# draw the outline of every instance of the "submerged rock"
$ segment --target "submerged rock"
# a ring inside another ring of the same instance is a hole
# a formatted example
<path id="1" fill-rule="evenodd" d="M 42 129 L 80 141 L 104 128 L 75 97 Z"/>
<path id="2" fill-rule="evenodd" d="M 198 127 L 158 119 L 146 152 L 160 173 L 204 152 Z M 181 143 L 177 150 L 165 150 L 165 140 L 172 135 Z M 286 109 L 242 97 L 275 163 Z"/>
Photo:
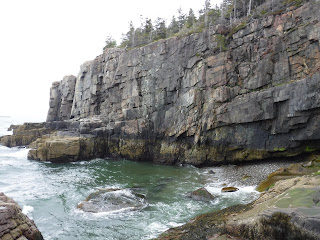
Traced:
<path id="1" fill-rule="evenodd" d="M 110 212 L 132 210 L 139 210 L 147 206 L 147 203 L 144 195 L 142 194 L 136 193 L 132 190 L 128 189 L 102 189 L 89 195 L 86 200 L 79 203 L 78 208 L 86 212 L 98 213 L 101 212 Z"/>
<path id="2" fill-rule="evenodd" d="M 27 216 L 22 213 L 21 209 L 16 202 L 2 193 L 0 193 L 0 240 L 13 240 L 17 239 L 20 240 L 43 240 L 42 234 L 40 232 L 37 228 L 33 221 L 28 218 Z"/>
<path id="3" fill-rule="evenodd" d="M 215 197 L 209 192 L 204 188 L 199 188 L 201 189 L 198 189 L 192 192 L 187 194 L 187 196 L 193 199 L 193 200 L 202 201 L 211 201 L 215 199 Z"/>

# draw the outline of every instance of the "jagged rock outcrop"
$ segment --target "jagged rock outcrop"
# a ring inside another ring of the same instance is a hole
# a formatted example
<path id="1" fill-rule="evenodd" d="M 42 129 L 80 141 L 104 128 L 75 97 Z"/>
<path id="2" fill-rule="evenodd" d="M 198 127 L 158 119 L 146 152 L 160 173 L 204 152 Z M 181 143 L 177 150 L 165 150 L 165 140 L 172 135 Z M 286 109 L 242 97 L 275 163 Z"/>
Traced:
<path id="1" fill-rule="evenodd" d="M 22 213 L 21 209 L 16 202 L 2 193 L 0 193 L 0 240 L 44 240 L 40 232 L 35 225 L 34 222 Z"/>
<path id="2" fill-rule="evenodd" d="M 50 105 L 49 111 L 47 116 L 47 120 L 48 122 L 65 120 L 70 119 L 70 114 L 72 106 L 74 95 L 76 81 L 76 77 L 71 75 L 70 76 L 66 76 L 59 82 L 54 82 L 50 90 L 50 98 L 49 107 Z"/>
<path id="3" fill-rule="evenodd" d="M 319 125 L 320 89 L 320 49 L 319 44 L 320 28 L 319 1 L 312 0 L 297 8 L 292 7 L 264 17 L 243 19 L 243 23 L 227 31 L 221 31 L 221 25 L 215 30 L 206 31 L 179 38 L 171 38 L 130 50 L 120 49 L 105 49 L 104 53 L 93 60 L 82 65 L 72 91 L 74 77 L 67 77 L 59 83 L 54 83 L 51 92 L 48 125 L 57 127 L 61 122 L 54 122 L 71 118 L 62 124 L 70 131 L 76 131 L 82 135 L 89 134 L 94 140 L 92 152 L 97 153 L 96 157 L 123 157 L 135 160 L 147 160 L 165 164 L 186 163 L 196 165 L 207 165 L 295 155 L 312 150 L 319 149 L 320 131 Z"/>
<path id="4" fill-rule="evenodd" d="M 38 138 L 46 134 L 52 133 L 52 129 L 46 128 L 46 123 L 25 123 L 22 125 L 11 125 L 8 130 L 13 130 L 13 134 L 11 135 L 4 136 L 0 137 L 0 143 L 5 146 L 10 147 L 23 146 L 27 146 Z"/>

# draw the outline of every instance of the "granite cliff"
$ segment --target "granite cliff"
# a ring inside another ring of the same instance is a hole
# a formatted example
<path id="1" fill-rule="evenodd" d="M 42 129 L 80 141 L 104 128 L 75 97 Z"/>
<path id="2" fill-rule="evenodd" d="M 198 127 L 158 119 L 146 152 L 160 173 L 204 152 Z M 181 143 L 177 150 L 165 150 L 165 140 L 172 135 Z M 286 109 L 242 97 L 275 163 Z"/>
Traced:
<path id="1" fill-rule="evenodd" d="M 320 70 L 320 28 L 319 1 L 313 0 L 299 6 L 295 6 L 258 18 L 248 17 L 233 28 L 221 25 L 206 31 L 179 38 L 172 38 L 129 50 L 121 49 L 107 49 L 93 60 L 83 64 L 78 77 L 68 76 L 61 81 L 53 83 L 50 93 L 50 107 L 47 118 L 47 127 L 58 131 L 50 136 L 45 136 L 32 144 L 33 149 L 29 153 L 29 158 L 56 161 L 71 161 L 99 157 L 122 157 L 134 160 L 145 160 L 166 164 L 184 163 L 199 166 L 297 155 L 319 149 L 320 134 Z M 63 149 L 62 153 L 52 153 L 58 145 Z"/>

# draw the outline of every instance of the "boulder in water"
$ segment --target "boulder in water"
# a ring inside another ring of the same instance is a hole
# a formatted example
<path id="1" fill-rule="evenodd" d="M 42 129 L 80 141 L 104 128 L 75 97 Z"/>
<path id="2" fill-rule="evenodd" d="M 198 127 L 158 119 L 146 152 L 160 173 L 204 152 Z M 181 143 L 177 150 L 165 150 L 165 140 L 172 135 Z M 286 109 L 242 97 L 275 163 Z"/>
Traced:
<path id="1" fill-rule="evenodd" d="M 101 212 L 110 212 L 130 210 L 139 210 L 147 206 L 147 203 L 144 195 L 142 194 L 136 193 L 132 190 L 128 189 L 101 189 L 89 195 L 86 200 L 79 203 L 78 208 L 86 212 L 98 213 Z"/>
<path id="2" fill-rule="evenodd" d="M 190 193 L 189 192 L 187 196 L 193 199 L 193 200 L 200 201 L 210 201 L 214 200 L 215 197 L 209 192 L 204 188 L 199 188 L 201 189 L 198 189 Z"/>

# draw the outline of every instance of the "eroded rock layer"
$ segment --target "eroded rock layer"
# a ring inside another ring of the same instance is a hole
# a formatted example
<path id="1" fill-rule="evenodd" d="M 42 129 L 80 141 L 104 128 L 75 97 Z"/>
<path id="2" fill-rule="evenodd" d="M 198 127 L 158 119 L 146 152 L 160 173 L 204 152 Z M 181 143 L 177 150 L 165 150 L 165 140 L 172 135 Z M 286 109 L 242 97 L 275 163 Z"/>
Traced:
<path id="1" fill-rule="evenodd" d="M 51 89 L 50 106 L 47 119 L 49 127 L 78 133 L 80 138 L 94 137 L 90 154 L 96 157 L 116 156 L 136 160 L 147 160 L 165 164 L 188 163 L 195 165 L 206 165 L 294 155 L 319 149 L 320 130 L 319 126 L 320 88 L 320 49 L 319 45 L 320 31 L 319 1 L 310 1 L 300 7 L 287 9 L 281 13 L 273 14 L 260 18 L 244 19 L 245 23 L 223 32 L 218 29 L 193 34 L 185 37 L 163 40 L 141 47 L 129 50 L 119 49 L 106 49 L 103 54 L 81 66 L 81 70 L 77 78 L 70 76 L 53 85 Z M 32 159 L 43 159 L 33 152 Z"/>

